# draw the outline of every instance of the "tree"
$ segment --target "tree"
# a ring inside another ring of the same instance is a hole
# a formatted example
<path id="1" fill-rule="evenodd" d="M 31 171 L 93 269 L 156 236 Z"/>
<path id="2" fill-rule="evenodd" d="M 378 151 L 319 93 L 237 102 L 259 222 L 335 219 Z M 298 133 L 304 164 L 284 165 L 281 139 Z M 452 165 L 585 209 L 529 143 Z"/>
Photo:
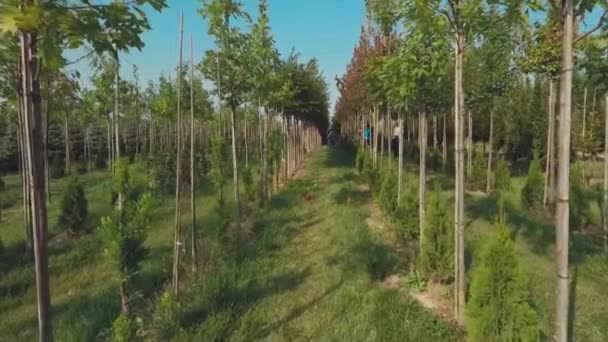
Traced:
<path id="1" fill-rule="evenodd" d="M 207 78 L 217 85 L 221 84 L 223 91 L 220 99 L 227 102 L 231 112 L 231 125 L 232 147 L 233 181 L 235 204 L 234 203 L 235 235 L 239 242 L 241 238 L 241 226 L 240 197 L 236 140 L 236 109 L 243 102 L 243 98 L 246 92 L 247 76 L 246 40 L 248 36 L 240 31 L 237 25 L 232 25 L 231 20 L 235 19 L 238 23 L 239 19 L 248 20 L 248 16 L 243 12 L 241 3 L 231 0 L 203 0 L 203 7 L 200 12 L 208 22 L 208 34 L 213 35 L 218 51 L 207 50 L 203 65 L 203 72 Z M 219 58 L 223 63 L 223 68 L 219 79 L 214 77 L 216 72 L 213 67 Z"/>
<path id="2" fill-rule="evenodd" d="M 165 6 L 165 0 L 145 0 L 134 3 L 116 2 L 108 5 L 104 4 L 93 5 L 90 1 L 73 1 L 68 6 L 65 2 L 56 0 L 45 2 L 44 6 L 32 0 L 22 0 L 0 6 L 1 30 L 20 36 L 21 47 L 21 65 L 20 82 L 22 89 L 25 140 L 24 148 L 27 152 L 27 165 L 31 197 L 32 219 L 34 235 L 34 253 L 37 287 L 39 332 L 39 340 L 44 341 L 52 341 L 52 332 L 50 314 L 50 297 L 48 281 L 47 242 L 47 217 L 44 172 L 44 162 L 41 120 L 41 107 L 39 67 L 54 69 L 60 65 L 61 57 L 61 45 L 76 48 L 87 42 L 98 52 L 121 49 L 144 46 L 139 36 L 148 26 L 147 18 L 138 7 L 147 3 L 160 12 Z"/>
<path id="3" fill-rule="evenodd" d="M 74 236 L 83 233 L 86 228 L 86 220 L 88 211 L 87 200 L 85 196 L 84 189 L 82 185 L 76 177 L 72 177 L 63 192 L 63 197 L 60 204 L 61 210 L 57 226 L 61 229 L 66 230 L 69 234 Z"/>
<path id="4" fill-rule="evenodd" d="M 540 339 L 539 332 L 539 321 L 536 313 L 528 301 L 529 296 L 526 287 L 526 276 L 519 263 L 514 246 L 505 223 L 504 211 L 502 207 L 496 225 L 498 229 L 498 235 L 489 242 L 483 250 L 479 264 L 472 270 L 471 297 L 468 310 L 470 335 L 472 341 L 535 341 Z"/>

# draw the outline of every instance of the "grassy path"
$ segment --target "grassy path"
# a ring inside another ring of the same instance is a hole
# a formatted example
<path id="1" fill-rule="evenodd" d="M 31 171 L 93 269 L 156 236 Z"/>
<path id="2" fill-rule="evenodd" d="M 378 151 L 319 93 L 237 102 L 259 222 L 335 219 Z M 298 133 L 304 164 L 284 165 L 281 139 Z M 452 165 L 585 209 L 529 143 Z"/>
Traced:
<path id="1" fill-rule="evenodd" d="M 307 340 L 314 341 L 439 341 L 459 339 L 457 333 L 446 323 L 437 319 L 414 302 L 401 290 L 382 289 L 381 280 L 397 266 L 398 258 L 391 248 L 373 238 L 365 222 L 371 208 L 371 197 L 359 186 L 357 177 L 354 173 L 352 156 L 342 150 L 326 148 L 313 155 L 298 178 L 286 185 L 267 208 L 256 215 L 259 219 L 252 228 L 255 238 L 234 261 L 209 274 L 187 295 L 182 332 L 177 340 L 221 340 L 244 341 L 258 340 L 281 341 Z"/>

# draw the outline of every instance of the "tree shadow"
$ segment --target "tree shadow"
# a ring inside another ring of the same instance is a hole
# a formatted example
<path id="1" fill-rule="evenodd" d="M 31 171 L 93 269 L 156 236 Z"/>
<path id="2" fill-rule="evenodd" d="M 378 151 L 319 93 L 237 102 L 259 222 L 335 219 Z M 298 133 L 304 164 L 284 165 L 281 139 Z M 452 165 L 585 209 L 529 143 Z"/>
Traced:
<path id="1" fill-rule="evenodd" d="M 303 314 L 309 309 L 315 306 L 322 301 L 328 296 L 333 293 L 337 290 L 343 285 L 344 281 L 342 278 L 339 282 L 326 289 L 323 293 L 304 304 L 294 308 L 290 311 L 288 315 L 276 322 L 268 325 L 258 331 L 253 339 L 263 339 L 269 336 L 273 332 L 279 329 L 283 326 L 289 323 Z"/>
<path id="2" fill-rule="evenodd" d="M 355 163 L 355 156 L 356 152 L 349 148 L 341 146 L 327 148 L 328 153 L 325 156 L 322 161 L 322 165 L 325 167 L 334 168 L 344 168 L 348 167 L 350 168 L 354 167 Z"/>

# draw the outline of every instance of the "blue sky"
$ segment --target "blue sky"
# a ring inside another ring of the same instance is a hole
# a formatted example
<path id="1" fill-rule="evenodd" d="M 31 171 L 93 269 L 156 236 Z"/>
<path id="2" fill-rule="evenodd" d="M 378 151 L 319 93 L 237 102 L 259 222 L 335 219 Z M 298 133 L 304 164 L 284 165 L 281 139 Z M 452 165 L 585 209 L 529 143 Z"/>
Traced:
<path id="1" fill-rule="evenodd" d="M 301 54 L 302 60 L 316 58 L 324 75 L 328 82 L 332 103 L 336 100 L 337 93 L 334 80 L 335 75 L 342 75 L 352 55 L 353 49 L 358 40 L 360 28 L 364 21 L 364 0 L 268 0 L 270 23 L 277 48 L 282 55 L 287 56 L 293 48 Z M 179 16 L 183 10 L 184 16 L 184 59 L 189 58 L 188 37 L 192 32 L 195 48 L 195 61 L 200 61 L 204 51 L 214 47 L 212 38 L 207 35 L 207 24 L 196 10 L 202 6 L 198 0 L 167 0 L 169 7 L 161 13 L 150 10 L 146 11 L 152 29 L 141 36 L 146 45 L 140 52 L 136 50 L 121 55 L 122 77 L 131 78 L 133 64 L 138 65 L 140 72 L 140 78 L 145 82 L 156 79 L 162 74 L 169 75 L 177 65 L 178 53 Z M 245 5 L 246 11 L 256 18 L 258 0 L 241 0 Z M 91 73 L 88 63 L 84 62 L 74 65 L 83 75 L 87 84 Z M 74 58 L 74 53 L 68 53 L 68 59 Z"/>

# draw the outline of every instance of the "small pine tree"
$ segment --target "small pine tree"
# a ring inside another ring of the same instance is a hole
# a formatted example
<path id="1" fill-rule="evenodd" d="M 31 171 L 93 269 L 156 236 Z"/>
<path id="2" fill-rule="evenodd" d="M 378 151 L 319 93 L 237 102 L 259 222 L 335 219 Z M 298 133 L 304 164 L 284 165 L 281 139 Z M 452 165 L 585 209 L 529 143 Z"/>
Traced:
<path id="1" fill-rule="evenodd" d="M 112 327 L 112 336 L 111 340 L 114 342 L 129 342 L 133 340 L 136 334 L 136 329 L 133 320 L 128 316 L 124 314 L 120 314 L 117 319 L 113 322 Z"/>
<path id="2" fill-rule="evenodd" d="M 258 192 L 253 178 L 253 172 L 251 167 L 247 166 L 243 168 L 241 175 L 243 186 L 247 201 L 254 204 L 257 199 Z"/>
<path id="3" fill-rule="evenodd" d="M 62 158 L 58 155 L 56 155 L 52 160 L 49 171 L 49 176 L 52 178 L 56 179 L 65 176 L 65 164 Z"/>
<path id="4" fill-rule="evenodd" d="M 71 177 L 68 182 L 66 187 L 63 192 L 63 195 L 60 206 L 61 210 L 59 219 L 57 225 L 58 229 L 67 231 L 71 236 L 77 236 L 85 232 L 86 226 L 86 220 L 88 212 L 87 200 L 85 194 L 83 186 L 76 177 Z"/>
<path id="5" fill-rule="evenodd" d="M 365 151 L 362 149 L 358 149 L 356 156 L 355 163 L 355 167 L 358 173 L 361 174 L 363 173 L 364 166 L 365 160 Z"/>
<path id="6" fill-rule="evenodd" d="M 511 178 L 509 166 L 507 162 L 501 159 L 499 159 L 496 163 L 494 170 L 493 178 L 493 192 L 497 194 L 503 194 L 511 190 Z"/>
<path id="7" fill-rule="evenodd" d="M 569 194 L 570 198 L 570 214 L 569 218 L 570 222 L 570 228 L 573 230 L 580 230 L 591 223 L 593 215 L 589 204 L 592 202 L 589 199 L 585 190 L 584 185 L 581 166 L 576 162 L 571 168 L 570 183 L 570 190 Z"/>
<path id="8" fill-rule="evenodd" d="M 498 231 L 497 236 L 487 245 L 481 255 L 480 263 L 472 270 L 471 297 L 468 310 L 470 337 L 472 341 L 539 341 L 539 321 L 536 313 L 528 301 L 528 292 L 526 288 L 526 277 L 519 263 L 514 246 L 505 223 L 504 212 L 502 207 L 496 224 Z"/>
<path id="9" fill-rule="evenodd" d="M 454 233 L 452 217 L 451 213 L 441 199 L 441 187 L 436 183 L 429 197 L 426 214 L 425 237 L 421 247 L 420 256 L 420 262 L 421 268 L 425 276 L 435 281 L 448 282 L 453 279 L 454 271 L 454 260 L 453 255 Z"/>
<path id="10" fill-rule="evenodd" d="M 474 157 L 473 161 L 471 177 L 471 184 L 474 190 L 479 190 L 484 189 L 486 184 L 486 170 L 487 164 L 485 159 L 482 153 L 474 153 Z"/>
<path id="11" fill-rule="evenodd" d="M 527 178 L 524 186 L 521 191 L 521 197 L 522 207 L 537 211 L 542 208 L 544 185 L 544 181 L 540 161 L 538 157 L 538 154 L 535 150 L 533 154 L 533 159 L 530 164 Z"/>
<path id="12" fill-rule="evenodd" d="M 419 226 L 418 193 L 417 186 L 411 182 L 406 185 L 402 195 L 401 202 L 394 216 L 395 217 L 396 227 L 399 237 L 405 242 L 410 242 L 418 237 L 419 233 Z"/>
<path id="13" fill-rule="evenodd" d="M 395 169 L 386 167 L 382 172 L 381 177 L 380 186 L 377 192 L 377 198 L 381 208 L 390 216 L 394 216 L 397 210 L 397 197 L 398 179 Z"/>
<path id="14" fill-rule="evenodd" d="M 128 316 L 131 312 L 129 307 L 132 279 L 140 270 L 142 261 L 147 254 L 147 250 L 144 246 L 152 202 L 152 197 L 147 191 L 136 200 L 124 201 L 122 209 L 116 207 L 110 216 L 102 218 L 101 223 L 98 229 L 105 253 L 115 268 L 116 275 L 120 283 L 120 292 L 123 314 Z M 114 179 L 114 191 L 131 195 L 125 198 L 134 196 L 131 185 L 132 181 L 125 161 L 121 160 L 117 163 Z"/>

